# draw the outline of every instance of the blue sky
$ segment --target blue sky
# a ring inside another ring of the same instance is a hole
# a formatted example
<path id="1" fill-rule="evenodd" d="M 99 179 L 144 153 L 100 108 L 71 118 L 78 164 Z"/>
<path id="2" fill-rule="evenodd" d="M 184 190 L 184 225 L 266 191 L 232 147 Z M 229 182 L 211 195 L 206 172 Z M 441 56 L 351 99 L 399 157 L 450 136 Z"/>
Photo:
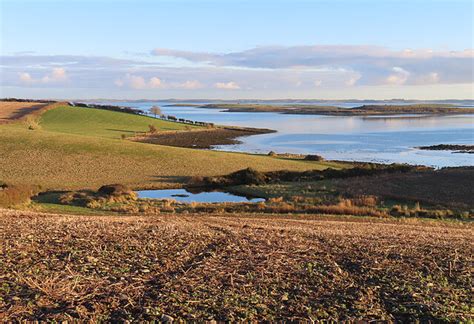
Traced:
<path id="1" fill-rule="evenodd" d="M 2 96 L 82 98 L 89 97 L 133 98 L 276 98 L 280 97 L 311 98 L 473 98 L 473 1 L 336 1 L 105 1 L 41 1 L 1 0 L 1 33 L 2 77 L 0 81 Z"/>

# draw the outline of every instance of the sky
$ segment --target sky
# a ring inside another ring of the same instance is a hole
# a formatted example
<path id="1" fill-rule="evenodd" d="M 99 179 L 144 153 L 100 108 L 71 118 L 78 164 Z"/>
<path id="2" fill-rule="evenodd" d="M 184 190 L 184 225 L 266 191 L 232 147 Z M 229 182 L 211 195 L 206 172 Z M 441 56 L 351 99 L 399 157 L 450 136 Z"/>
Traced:
<path id="1" fill-rule="evenodd" d="M 198 98 L 219 99 L 277 99 L 290 98 L 313 99 L 452 99 L 474 99 L 473 1 L 469 0 L 423 0 L 308 1 L 298 0 L 210 1 L 188 0 L 160 1 L 88 0 L 50 1 L 0 0 L 0 97 L 83 99 L 89 98 L 132 99 Z"/>

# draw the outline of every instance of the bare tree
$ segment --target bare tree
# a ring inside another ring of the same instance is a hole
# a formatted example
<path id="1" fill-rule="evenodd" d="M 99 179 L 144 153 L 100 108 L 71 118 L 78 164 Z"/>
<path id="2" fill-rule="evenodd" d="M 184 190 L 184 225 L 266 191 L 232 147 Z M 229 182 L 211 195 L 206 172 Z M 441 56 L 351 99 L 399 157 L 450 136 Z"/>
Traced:
<path id="1" fill-rule="evenodd" d="M 161 115 L 162 111 L 161 113 L 161 108 L 158 106 L 152 106 L 150 109 L 150 111 L 153 115 L 154 113 L 154 115 L 156 119 L 157 115 Z"/>

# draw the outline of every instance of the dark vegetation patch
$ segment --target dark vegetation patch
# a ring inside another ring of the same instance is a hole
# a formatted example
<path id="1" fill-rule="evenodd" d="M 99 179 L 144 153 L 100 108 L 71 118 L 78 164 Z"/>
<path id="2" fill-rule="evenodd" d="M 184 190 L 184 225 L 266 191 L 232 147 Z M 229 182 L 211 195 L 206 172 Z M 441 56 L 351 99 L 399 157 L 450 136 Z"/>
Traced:
<path id="1" fill-rule="evenodd" d="M 425 146 L 417 147 L 418 149 L 425 150 L 440 150 L 453 151 L 457 151 L 454 153 L 474 153 L 474 145 L 466 145 L 454 144 L 456 145 L 450 144 L 439 144 L 437 145 Z"/>
<path id="2" fill-rule="evenodd" d="M 304 160 L 311 161 L 324 161 L 324 158 L 322 156 L 318 155 L 310 154 L 311 155 L 306 155 L 304 158 Z"/>
<path id="3" fill-rule="evenodd" d="M 44 103 L 53 103 L 57 101 L 51 100 L 47 100 L 33 99 L 29 99 L 11 98 L 1 98 L 0 101 L 11 102 L 27 102 Z"/>
<path id="4" fill-rule="evenodd" d="M 241 143 L 237 138 L 239 137 L 270 133 L 275 131 L 265 129 L 222 127 L 217 127 L 208 129 L 188 131 L 166 132 L 147 134 L 143 136 L 139 136 L 131 139 L 139 142 L 170 146 L 181 147 L 205 149 L 209 149 L 213 146 L 220 145 L 228 145 Z"/>
<path id="5" fill-rule="evenodd" d="M 356 167 L 344 169 L 336 169 L 328 168 L 323 170 L 293 171 L 284 170 L 278 171 L 262 172 L 249 168 L 232 173 L 228 175 L 208 177 L 193 177 L 187 186 L 194 187 L 219 188 L 231 186 L 244 185 L 256 185 L 269 183 L 288 182 L 317 181 L 327 179 L 356 177 L 361 176 L 374 176 L 387 173 L 404 173 L 419 170 L 429 170 L 432 168 L 421 166 L 414 166 L 403 164 L 393 164 L 387 165 L 371 163 L 359 163 Z"/>
<path id="6" fill-rule="evenodd" d="M 338 170 L 331 169 L 297 172 L 285 171 L 261 172 L 251 169 L 244 169 L 225 176 L 193 178 L 188 186 L 192 189 L 207 188 L 218 188 L 243 195 L 250 195 L 269 198 L 266 203 L 252 204 L 244 208 L 253 212 L 342 214 L 347 215 L 391 216 L 440 218 L 454 218 L 471 219 L 474 214 L 474 190 L 472 184 L 474 180 L 474 168 L 456 168 L 437 170 L 425 167 L 394 164 L 390 165 L 368 164 L 364 166 L 360 163 L 355 168 Z M 228 212 L 239 210 L 237 206 L 223 209 Z"/>
<path id="7" fill-rule="evenodd" d="M 474 209 L 474 167 L 459 167 L 457 168 L 444 168 L 439 170 L 423 171 L 403 173 L 381 174 L 375 177 L 365 176 L 333 181 L 333 185 L 342 192 L 353 195 L 367 194 L 368 195 L 374 195 L 388 199 L 412 201 L 416 201 L 429 204 L 434 206 L 438 205 L 450 208 L 470 209 Z"/>
<path id="8" fill-rule="evenodd" d="M 86 190 L 66 192 L 60 195 L 58 200 L 60 204 L 92 208 L 98 208 L 105 204 L 116 206 L 128 203 L 130 201 L 135 201 L 137 198 L 136 193 L 125 185 L 117 184 L 110 185 L 101 186 L 98 191 Z"/>

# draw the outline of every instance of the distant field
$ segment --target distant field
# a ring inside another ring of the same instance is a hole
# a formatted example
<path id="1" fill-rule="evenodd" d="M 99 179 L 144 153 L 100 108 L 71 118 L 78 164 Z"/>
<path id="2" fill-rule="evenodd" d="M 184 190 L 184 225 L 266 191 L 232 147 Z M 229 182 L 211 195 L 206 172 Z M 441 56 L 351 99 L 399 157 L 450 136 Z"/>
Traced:
<path id="1" fill-rule="evenodd" d="M 146 131 L 149 124 L 153 124 L 161 130 L 184 127 L 184 125 L 141 116 L 115 112 L 84 108 L 61 107 L 46 112 L 40 121 L 40 129 L 28 130 L 26 126 L 21 124 L 1 125 L 0 133 L 0 181 L 15 184 L 29 184 L 40 185 L 47 189 L 67 189 L 96 188 L 104 184 L 121 183 L 142 188 L 178 186 L 192 176 L 206 176 L 224 174 L 248 167 L 252 167 L 261 170 L 272 170 L 289 169 L 300 170 L 324 168 L 328 166 L 341 167 L 334 163 L 323 163 L 293 160 L 254 155 L 187 149 L 140 143 L 118 139 L 124 133 Z"/>
<path id="2" fill-rule="evenodd" d="M 162 120 L 150 117 L 90 108 L 82 108 L 67 106 L 63 106 L 48 111 L 41 116 L 40 126 L 47 131 L 84 135 L 109 138 L 120 138 L 122 134 L 126 136 L 132 136 L 136 133 L 145 132 L 149 130 L 149 125 L 154 125 L 159 131 L 178 130 L 184 130 L 186 126 L 196 128 L 196 126 L 191 126 Z"/>
<path id="3" fill-rule="evenodd" d="M 13 120 L 20 118 L 24 116 L 45 106 L 46 104 L 35 102 L 20 102 L 4 101 L 0 101 L 0 124 Z"/>
<path id="4" fill-rule="evenodd" d="M 245 320 L 310 322 L 316 320 L 340 321 L 431 322 L 469 322 L 473 318 L 470 263 L 472 255 L 472 228 L 466 224 L 412 220 L 383 220 L 359 218 L 307 216 L 208 215 L 163 215 L 159 217 L 50 215 L 0 209 L 0 235 L 2 258 L 0 296 L 0 320 L 8 322 L 21 320 L 114 322 L 159 320 L 168 318 L 192 320 L 199 319 L 229 321 Z"/>

